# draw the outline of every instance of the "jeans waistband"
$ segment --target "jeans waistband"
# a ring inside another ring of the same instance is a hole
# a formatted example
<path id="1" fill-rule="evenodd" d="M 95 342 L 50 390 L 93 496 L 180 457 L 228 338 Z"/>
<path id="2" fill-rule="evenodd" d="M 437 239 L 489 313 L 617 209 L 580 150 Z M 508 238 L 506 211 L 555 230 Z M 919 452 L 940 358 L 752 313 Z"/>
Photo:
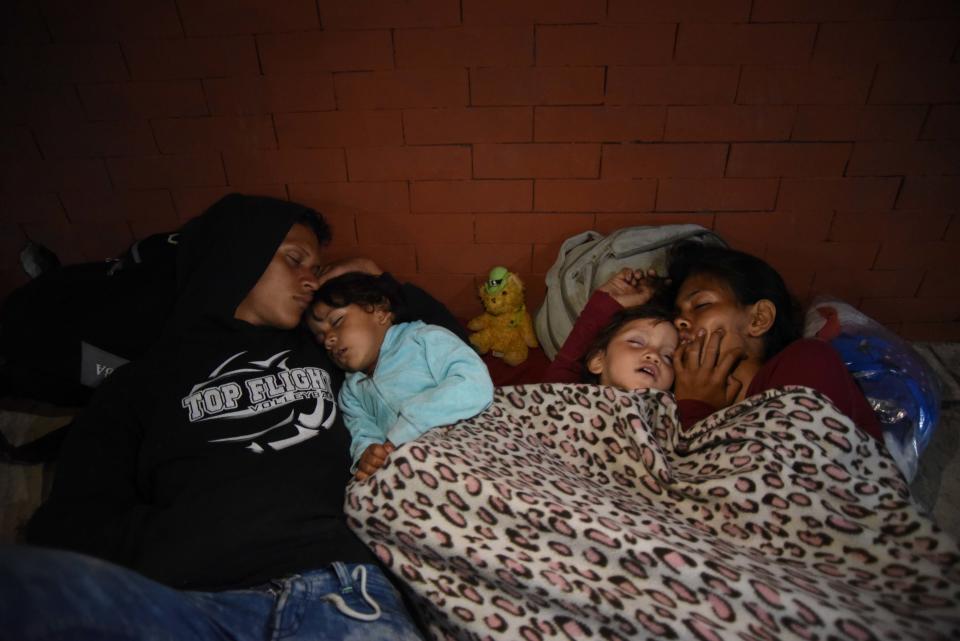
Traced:
<path id="1" fill-rule="evenodd" d="M 322 577 L 329 578 L 331 573 L 336 577 L 337 589 L 318 596 L 320 600 L 331 602 L 341 613 L 355 619 L 365 621 L 374 621 L 380 617 L 381 610 L 379 604 L 367 593 L 367 584 L 368 566 L 361 564 L 346 564 L 342 562 L 334 562 L 330 566 L 307 571 L 268 581 L 246 589 L 266 593 L 282 601 L 293 585 L 299 582 L 310 583 L 312 578 Z M 370 608 L 371 612 L 361 612 L 348 605 L 343 597 L 358 591 L 365 604 Z"/>

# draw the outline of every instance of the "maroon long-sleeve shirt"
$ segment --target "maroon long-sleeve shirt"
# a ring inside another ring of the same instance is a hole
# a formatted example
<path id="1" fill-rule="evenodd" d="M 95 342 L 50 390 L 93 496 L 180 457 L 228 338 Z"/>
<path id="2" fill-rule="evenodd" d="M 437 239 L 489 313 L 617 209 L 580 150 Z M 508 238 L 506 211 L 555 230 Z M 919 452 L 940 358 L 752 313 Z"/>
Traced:
<path id="1" fill-rule="evenodd" d="M 840 412 L 851 418 L 859 428 L 877 439 L 882 439 L 882 431 L 878 419 L 860 389 L 835 350 L 823 340 L 805 338 L 793 342 L 765 363 L 755 375 L 748 388 L 746 395 L 751 396 L 767 390 L 788 385 L 799 385 L 812 388 L 826 395 Z M 544 373 L 542 382 L 582 382 L 582 359 L 600 330 L 610 322 L 612 316 L 622 308 L 609 294 L 598 291 L 591 296 L 555 359 Z M 702 401 L 687 399 L 678 399 L 678 408 L 683 426 L 688 427 L 720 409 Z"/>

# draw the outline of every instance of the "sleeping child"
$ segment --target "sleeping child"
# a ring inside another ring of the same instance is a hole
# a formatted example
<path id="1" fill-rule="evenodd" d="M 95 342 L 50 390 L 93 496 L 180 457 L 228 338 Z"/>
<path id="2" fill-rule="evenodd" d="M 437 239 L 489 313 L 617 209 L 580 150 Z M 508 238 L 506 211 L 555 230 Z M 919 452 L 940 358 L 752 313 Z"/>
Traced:
<path id="1" fill-rule="evenodd" d="M 672 322 L 673 316 L 667 309 L 654 305 L 648 304 L 623 309 L 615 314 L 611 321 L 600 332 L 583 359 L 584 372 L 583 380 L 616 387 L 628 391 L 649 388 L 666 391 L 670 390 L 674 381 L 673 357 L 679 343 L 679 334 Z"/>
<path id="2" fill-rule="evenodd" d="M 317 291 L 308 318 L 308 325 L 336 365 L 348 372 L 339 396 L 339 404 L 352 438 L 350 449 L 356 478 L 362 481 L 382 466 L 390 452 L 403 443 L 414 440 L 432 428 L 475 416 L 492 403 L 493 385 L 486 366 L 473 349 L 447 329 L 419 321 L 403 322 L 399 291 L 391 280 L 366 273 L 350 272 L 325 282 Z"/>
<path id="3" fill-rule="evenodd" d="M 613 276 L 592 296 L 554 360 L 544 373 L 541 382 L 589 382 L 613 386 L 627 391 L 650 388 L 669 391 L 674 381 L 673 357 L 679 343 L 679 333 L 673 323 L 674 314 L 664 307 L 648 303 L 661 283 L 655 273 L 625 268 Z"/>

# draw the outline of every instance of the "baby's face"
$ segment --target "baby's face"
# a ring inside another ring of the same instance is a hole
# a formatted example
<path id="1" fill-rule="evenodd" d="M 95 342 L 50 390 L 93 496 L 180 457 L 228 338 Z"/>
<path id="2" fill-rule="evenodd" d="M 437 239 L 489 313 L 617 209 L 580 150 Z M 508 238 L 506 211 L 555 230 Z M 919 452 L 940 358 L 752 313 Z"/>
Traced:
<path id="1" fill-rule="evenodd" d="M 307 323 L 319 343 L 323 345 L 336 365 L 348 372 L 363 372 L 372 374 L 379 356 L 380 348 L 387 330 L 391 325 L 389 312 L 376 308 L 369 311 L 355 304 L 335 308 L 321 302 L 314 305 L 307 316 Z"/>
<path id="2" fill-rule="evenodd" d="M 679 341 L 677 329 L 669 322 L 651 319 L 637 319 L 627 323 L 613 336 L 605 350 L 593 356 L 588 363 L 588 370 L 600 376 L 600 383 L 628 390 L 651 388 L 661 390 L 670 390 L 674 380 L 673 356 Z"/>

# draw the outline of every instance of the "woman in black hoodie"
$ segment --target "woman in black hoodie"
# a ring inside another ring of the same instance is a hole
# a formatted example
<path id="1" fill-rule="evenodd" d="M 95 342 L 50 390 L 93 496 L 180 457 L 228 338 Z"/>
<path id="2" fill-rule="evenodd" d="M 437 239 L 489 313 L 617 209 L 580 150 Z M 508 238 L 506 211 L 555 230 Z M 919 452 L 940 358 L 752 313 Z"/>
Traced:
<path id="1" fill-rule="evenodd" d="M 64 444 L 52 493 L 27 526 L 27 542 L 83 554 L 20 546 L 0 551 L 0 636 L 15 638 L 171 638 L 342 638 L 357 630 L 367 639 L 420 639 L 392 585 L 375 564 L 375 559 L 346 526 L 342 508 L 349 473 L 348 436 L 335 406 L 342 375 L 298 322 L 318 285 L 321 246 L 330 240 L 329 228 L 316 212 L 300 205 L 268 198 L 230 195 L 185 226 L 179 240 L 177 305 L 163 338 L 147 357 L 118 370 L 102 385 Z"/>

